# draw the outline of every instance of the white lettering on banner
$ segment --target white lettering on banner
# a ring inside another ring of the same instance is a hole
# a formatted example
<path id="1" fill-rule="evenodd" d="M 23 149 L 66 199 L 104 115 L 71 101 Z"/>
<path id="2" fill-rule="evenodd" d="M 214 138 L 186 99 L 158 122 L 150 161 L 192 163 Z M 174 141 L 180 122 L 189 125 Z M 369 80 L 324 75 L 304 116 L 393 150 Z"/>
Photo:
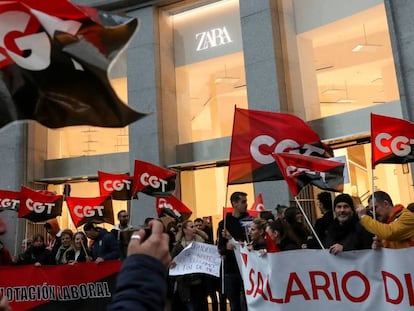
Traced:
<path id="1" fill-rule="evenodd" d="M 216 245 L 209 244 L 197 242 L 193 242 L 186 247 L 183 251 L 176 256 L 173 260 L 176 264 L 174 268 L 170 268 L 169 275 L 173 276 L 180 275 L 195 273 L 202 273 L 211 275 L 219 277 L 220 271 L 221 258 L 218 252 Z"/>
<path id="2" fill-rule="evenodd" d="M 30 70 L 44 70 L 49 66 L 50 62 L 51 44 L 48 35 L 44 32 L 26 34 L 15 38 L 12 43 L 21 51 L 31 51 L 23 56 L 12 51 L 9 46 L 7 46 L 5 37 L 13 33 L 24 33 L 31 21 L 31 16 L 25 12 L 19 11 L 8 11 L 0 14 L 0 48 L 4 48 L 7 53 L 7 55 L 2 55 L 0 51 L 0 61 L 6 59 L 8 55 L 18 66 Z M 47 30 L 52 37 L 56 30 L 60 30 L 75 35 L 82 24 L 76 21 L 66 21 L 46 15 L 34 10 L 32 13 L 40 15 L 45 19 L 47 17 Z"/>
<path id="3" fill-rule="evenodd" d="M 52 210 L 52 209 L 55 205 L 55 203 L 51 203 L 35 202 L 32 199 L 28 198 L 25 203 L 26 203 L 26 207 L 31 211 L 39 214 L 44 212 L 45 210 L 47 214 L 51 214 Z"/>
<path id="4" fill-rule="evenodd" d="M 89 205 L 84 206 L 80 205 L 76 205 L 73 210 L 75 215 L 82 218 L 85 217 L 93 217 L 97 214 L 99 214 L 97 215 L 101 217 L 105 214 L 103 214 L 104 206 L 87 206 Z"/>
<path id="5" fill-rule="evenodd" d="M 196 51 L 200 51 L 205 50 L 219 46 L 225 45 L 230 43 L 233 42 L 225 26 L 221 28 L 216 28 L 203 32 L 198 33 L 195 35 L 195 39 L 199 41 L 197 41 L 197 46 Z"/>
<path id="6" fill-rule="evenodd" d="M 104 189 L 111 192 L 114 191 L 121 191 L 125 188 L 130 191 L 131 181 L 126 179 L 121 179 L 123 180 L 106 180 L 103 184 Z"/>
<path id="7" fill-rule="evenodd" d="M 295 149 L 301 147 L 295 140 L 289 139 L 285 139 L 277 143 L 273 137 L 266 135 L 259 135 L 253 139 L 250 145 L 250 152 L 253 158 L 258 162 L 264 165 L 273 163 L 275 161 L 271 153 L 280 153 L 284 152 L 288 149 Z M 308 144 L 304 144 L 301 148 L 306 151 L 302 155 L 310 155 L 314 153 L 322 155 L 325 151 L 324 149 Z M 261 146 L 266 146 L 269 148 L 274 149 L 269 153 L 265 154 L 260 150 Z M 289 153 L 299 153 L 299 150 L 293 150 Z"/>
<path id="8" fill-rule="evenodd" d="M 17 208 L 18 204 L 19 204 L 19 200 L 17 199 L 13 199 L 3 198 L 5 199 L 0 199 L 0 207 L 3 208 L 9 208 L 13 209 Z"/>
<path id="9" fill-rule="evenodd" d="M 379 133 L 375 138 L 375 145 L 381 152 L 386 153 L 391 152 L 398 156 L 404 157 L 411 153 L 411 144 L 414 144 L 414 139 L 410 139 L 404 136 L 398 136 L 394 137 L 387 133 Z"/>
<path id="10" fill-rule="evenodd" d="M 161 191 L 164 192 L 165 192 L 167 183 L 169 183 L 167 181 L 163 179 L 156 176 L 150 175 L 147 173 L 143 173 L 140 177 L 140 181 L 142 185 L 146 186 L 150 186 L 157 189 L 161 187 Z"/>
<path id="11" fill-rule="evenodd" d="M 243 279 L 249 310 L 272 311 L 282 310 L 287 311 L 305 310 L 311 311 L 336 309 L 356 311 L 365 310 L 387 311 L 392 310 L 410 310 L 414 305 L 414 277 L 411 260 L 414 255 L 414 248 L 409 248 L 396 250 L 386 249 L 379 251 L 368 250 L 344 252 L 334 256 L 323 250 L 304 250 L 288 251 L 277 253 L 268 253 L 261 257 L 257 251 L 250 251 L 237 245 L 236 256 Z"/>
<path id="12" fill-rule="evenodd" d="M 319 175 L 324 182 L 327 174 L 324 172 L 318 172 L 312 171 L 306 168 L 300 168 L 293 166 L 288 166 L 286 169 L 287 176 L 295 177 L 296 176 L 300 175 L 301 173 L 305 173 L 317 176 Z"/>

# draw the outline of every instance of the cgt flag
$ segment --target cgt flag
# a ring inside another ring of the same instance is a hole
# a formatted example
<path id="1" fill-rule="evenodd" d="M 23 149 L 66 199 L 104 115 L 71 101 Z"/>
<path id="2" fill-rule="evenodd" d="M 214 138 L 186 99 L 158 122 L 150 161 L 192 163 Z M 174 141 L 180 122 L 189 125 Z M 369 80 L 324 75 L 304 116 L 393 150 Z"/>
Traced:
<path id="1" fill-rule="evenodd" d="M 49 128 L 57 128 L 74 125 L 88 125 L 104 127 L 123 127 L 147 115 L 133 110 L 120 100 L 110 83 L 109 74 L 114 63 L 137 30 L 138 20 L 97 11 L 91 8 L 76 5 L 66 0 L 12 0 L 8 1 L 0 0 L 0 127 L 16 120 L 34 120 Z"/>
<path id="2" fill-rule="evenodd" d="M 145 161 L 135 160 L 134 170 L 133 185 L 133 189 L 132 194 L 135 196 L 138 192 L 142 192 L 146 194 L 151 196 L 162 197 L 167 197 L 171 196 L 175 189 L 176 172 L 153 164 Z"/>
<path id="3" fill-rule="evenodd" d="M 0 190 L 0 212 L 4 210 L 13 210 L 17 211 L 19 206 L 20 200 L 20 192 L 18 192 L 7 190 Z"/>
<path id="4" fill-rule="evenodd" d="M 66 197 L 66 202 L 73 222 L 76 228 L 78 227 L 86 223 L 86 222 L 107 223 L 114 225 L 114 219 L 112 201 L 110 197 L 104 196 L 100 196 L 102 197 L 88 198 Z"/>
<path id="5" fill-rule="evenodd" d="M 131 192 L 132 194 L 132 177 L 125 173 L 123 174 L 116 174 L 106 173 L 98 170 L 98 179 L 100 192 L 100 196 L 110 196 L 114 200 L 130 200 L 132 197 Z"/>
<path id="6" fill-rule="evenodd" d="M 254 202 L 250 210 L 253 211 L 262 212 L 260 211 L 265 211 L 265 208 L 263 202 L 263 198 L 262 193 L 259 193 L 257 197 L 256 197 Z"/>
<path id="7" fill-rule="evenodd" d="M 401 119 L 390 117 L 373 114 L 371 114 L 371 137 L 372 159 L 372 167 L 380 163 L 388 163 L 401 164 L 403 163 L 414 162 L 414 123 Z"/>
<path id="8" fill-rule="evenodd" d="M 273 155 L 287 183 L 290 190 L 294 196 L 297 196 L 299 193 L 306 185 L 311 184 L 319 188 L 324 190 L 342 192 L 343 190 L 344 179 L 343 175 L 344 167 L 344 163 L 316 157 L 285 153 L 278 153 Z"/>
<path id="9" fill-rule="evenodd" d="M 36 191 L 26 187 L 22 186 L 20 194 L 20 202 L 18 212 L 18 217 L 27 219 L 33 222 L 41 222 L 49 220 L 61 215 L 62 209 L 63 195 L 56 195 L 50 192 L 42 192 Z"/>
<path id="10" fill-rule="evenodd" d="M 157 197 L 156 202 L 156 207 L 158 216 L 166 215 L 171 216 L 174 218 L 179 218 L 181 222 L 187 220 L 191 216 L 192 212 L 185 204 L 173 195 L 169 196 L 171 197 L 161 198 Z"/>
<path id="11" fill-rule="evenodd" d="M 288 114 L 235 108 L 230 154 L 229 171 L 227 185 L 274 180 L 281 180 L 283 177 L 274 160 L 271 153 L 291 152 L 322 157 L 330 157 L 328 148 L 321 142 L 319 136 L 301 119 L 293 115 Z"/>

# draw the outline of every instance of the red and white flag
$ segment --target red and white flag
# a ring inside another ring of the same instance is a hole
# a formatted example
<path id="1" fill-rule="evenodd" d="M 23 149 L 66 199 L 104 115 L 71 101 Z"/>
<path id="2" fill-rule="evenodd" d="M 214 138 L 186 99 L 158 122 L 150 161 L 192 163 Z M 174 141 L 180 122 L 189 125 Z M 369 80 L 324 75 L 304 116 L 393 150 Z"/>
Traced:
<path id="1" fill-rule="evenodd" d="M 100 192 L 100 196 L 111 196 L 112 199 L 117 200 L 130 200 L 132 197 L 132 177 L 125 173 L 121 174 L 115 174 L 98 171 L 98 179 Z"/>
<path id="2" fill-rule="evenodd" d="M 13 210 L 17 211 L 19 206 L 20 200 L 20 192 L 13 191 L 7 190 L 0 190 L 0 212 L 4 210 Z"/>
<path id="3" fill-rule="evenodd" d="M 192 212 L 184 203 L 173 195 L 169 197 L 165 197 L 163 198 L 157 197 L 156 202 L 156 208 L 158 216 L 167 215 L 180 219 L 180 221 L 185 221 L 191 216 Z"/>
<path id="4" fill-rule="evenodd" d="M 175 189 L 176 172 L 156 165 L 145 161 L 135 160 L 133 182 L 133 189 L 132 194 L 135 196 L 138 192 L 142 192 L 146 194 L 151 196 L 162 197 L 167 197 L 171 196 Z"/>
<path id="5" fill-rule="evenodd" d="M 73 222 L 76 228 L 88 222 L 104 223 L 108 223 L 114 225 L 114 218 L 112 201 L 110 197 L 104 196 L 99 197 L 90 198 L 70 197 L 66 197 L 65 199 Z"/>
<path id="6" fill-rule="evenodd" d="M 302 119 L 290 114 L 236 108 L 235 110 L 230 155 L 228 178 L 227 185 L 234 184 L 284 179 L 272 156 L 273 153 L 290 152 L 323 157 L 328 157 L 328 147 L 323 144 L 316 132 L 311 129 Z"/>
<path id="7" fill-rule="evenodd" d="M 371 137 L 372 159 L 372 167 L 380 163 L 390 163 L 399 164 L 403 163 L 414 162 L 414 123 L 401 119 L 390 117 L 373 114 L 371 114 Z"/>
<path id="8" fill-rule="evenodd" d="M 120 99 L 110 83 L 109 75 L 114 63 L 138 29 L 138 19 L 113 14 L 108 12 L 102 13 L 93 8 L 77 5 L 67 0 L 2 0 L 0 6 L 0 127 L 16 120 L 34 120 L 49 128 L 57 128 L 74 125 L 90 125 L 104 127 L 123 127 L 147 115 L 133 110 Z"/>
<path id="9" fill-rule="evenodd" d="M 41 222 L 49 220 L 61 215 L 62 209 L 63 195 L 56 195 L 50 192 L 41 192 L 22 186 L 20 194 L 20 202 L 18 210 L 18 217 L 27 219 L 33 222 Z"/>
<path id="10" fill-rule="evenodd" d="M 324 190 L 342 192 L 343 190 L 344 178 L 343 174 L 344 168 L 344 163 L 316 157 L 285 153 L 272 154 L 282 172 L 290 190 L 294 196 L 297 196 L 299 193 L 306 185 L 311 184 L 319 188 Z"/>
<path id="11" fill-rule="evenodd" d="M 251 208 L 249 209 L 252 211 L 256 211 L 258 212 L 265 211 L 265 208 L 263 202 L 263 197 L 261 193 L 259 193 L 257 197 L 256 197 L 254 202 Z"/>

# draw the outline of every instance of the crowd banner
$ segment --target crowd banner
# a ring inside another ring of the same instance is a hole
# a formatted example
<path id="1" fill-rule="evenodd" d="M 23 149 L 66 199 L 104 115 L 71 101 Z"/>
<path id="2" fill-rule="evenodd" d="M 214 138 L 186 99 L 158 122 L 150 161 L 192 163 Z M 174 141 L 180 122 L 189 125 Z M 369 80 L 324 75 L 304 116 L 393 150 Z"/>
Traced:
<path id="1" fill-rule="evenodd" d="M 195 273 L 201 273 L 208 274 L 214 276 L 219 277 L 220 271 L 221 258 L 218 252 L 217 246 L 211 244 L 196 242 L 192 242 L 180 253 L 172 260 L 177 264 L 174 268 L 170 268 L 169 273 L 172 276 L 182 275 L 186 274 Z"/>
<path id="2" fill-rule="evenodd" d="M 4 295 L 8 297 L 11 307 L 13 311 L 26 310 L 38 310 L 42 311 L 53 310 L 58 310 L 62 311 L 69 310 L 83 311 L 98 310 L 106 310 L 106 306 L 110 303 L 112 296 L 115 291 L 116 280 L 116 276 L 121 266 L 121 261 L 108 261 L 98 264 L 93 262 L 87 263 L 78 263 L 74 265 L 40 266 L 29 265 L 9 267 L 0 267 L 0 296 Z"/>
<path id="3" fill-rule="evenodd" d="M 279 310 L 288 311 L 304 310 L 309 311 L 332 310 L 374 310 L 379 311 L 402 310 L 411 310 L 414 306 L 414 274 L 412 266 L 412 259 L 414 255 L 414 248 L 409 248 L 396 250 L 384 249 L 378 251 L 368 250 L 343 252 L 335 256 L 324 250 L 297 250 L 275 253 L 268 253 L 262 256 L 256 251 L 250 251 L 246 248 L 238 245 L 236 251 L 236 256 L 243 279 L 248 307 L 249 311 L 275 311 Z"/>

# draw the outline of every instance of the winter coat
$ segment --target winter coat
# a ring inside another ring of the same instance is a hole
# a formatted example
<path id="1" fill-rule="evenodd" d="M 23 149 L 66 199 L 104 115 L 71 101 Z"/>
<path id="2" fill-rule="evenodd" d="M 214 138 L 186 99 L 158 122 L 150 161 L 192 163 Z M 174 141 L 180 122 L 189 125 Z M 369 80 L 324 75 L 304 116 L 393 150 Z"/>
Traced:
<path id="1" fill-rule="evenodd" d="M 371 218 L 372 217 L 366 216 L 362 217 L 361 223 L 364 228 L 375 235 L 381 240 L 384 247 L 389 248 L 396 249 L 414 246 L 414 213 L 405 208 L 401 209 L 395 207 L 394 210 L 389 218 L 387 223 L 382 223 Z"/>

